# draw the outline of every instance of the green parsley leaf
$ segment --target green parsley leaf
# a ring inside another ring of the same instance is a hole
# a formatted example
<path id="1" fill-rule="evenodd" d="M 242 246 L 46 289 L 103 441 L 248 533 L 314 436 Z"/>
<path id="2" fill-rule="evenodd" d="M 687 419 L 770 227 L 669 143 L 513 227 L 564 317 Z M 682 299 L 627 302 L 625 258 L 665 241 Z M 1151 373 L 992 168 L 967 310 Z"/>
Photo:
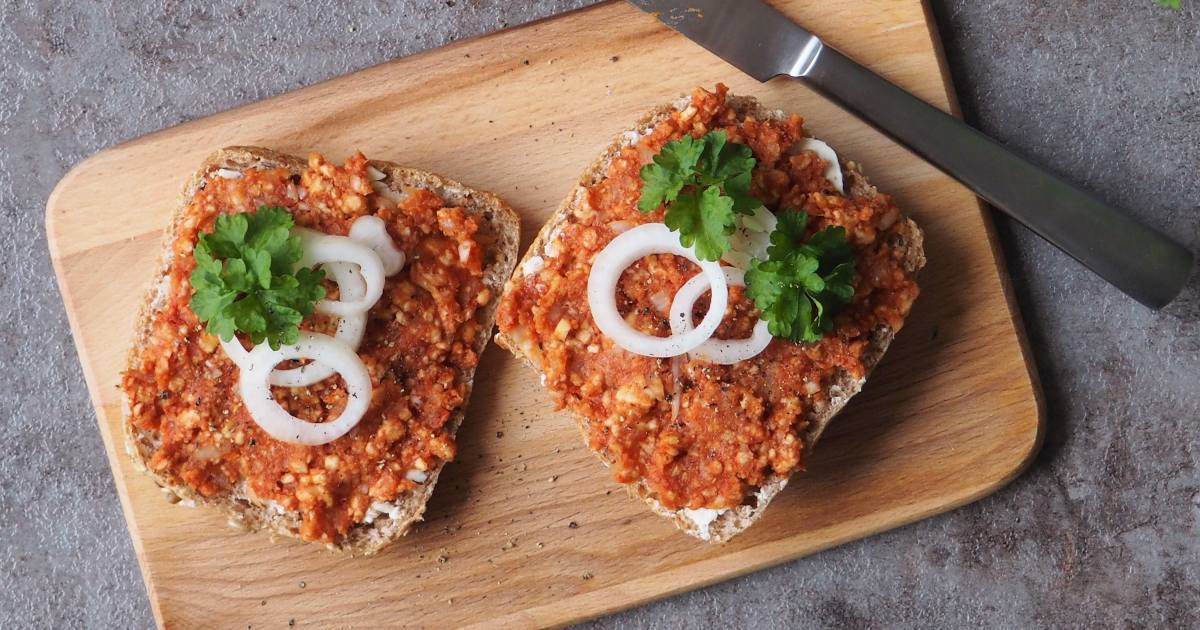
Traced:
<path id="1" fill-rule="evenodd" d="M 710 185 L 719 183 L 741 174 L 750 172 L 756 163 L 751 147 L 744 144 L 728 142 L 727 133 L 722 130 L 707 133 L 704 137 L 705 148 L 701 161 L 696 165 L 701 182 Z"/>
<path id="2" fill-rule="evenodd" d="M 750 194 L 752 174 L 756 161 L 750 146 L 729 142 L 725 131 L 712 131 L 699 138 L 689 136 L 667 143 L 653 159 L 653 163 L 643 167 L 640 172 L 643 185 L 638 205 L 640 212 L 651 212 L 666 204 L 665 224 L 680 234 L 680 240 L 686 247 L 695 245 L 698 258 L 716 262 L 729 247 L 728 235 L 733 233 L 735 214 L 752 214 L 762 203 Z"/>
<path id="3" fill-rule="evenodd" d="M 756 209 L 763 205 L 761 201 L 751 195 L 750 191 L 751 179 L 751 171 L 748 170 L 726 179 L 724 183 L 723 192 L 734 201 L 733 212 L 744 215 L 753 215 Z"/>
<path id="4" fill-rule="evenodd" d="M 1183 8 L 1182 7 L 1181 0 L 1155 0 L 1162 6 L 1179 10 Z"/>
<path id="5" fill-rule="evenodd" d="M 770 260 L 785 260 L 788 254 L 802 246 L 808 222 L 807 214 L 803 212 L 789 211 L 785 210 L 776 215 L 777 221 L 775 229 L 769 237 L 771 244 L 768 248 L 768 256 Z"/>
<path id="6" fill-rule="evenodd" d="M 756 160 L 749 145 L 729 142 L 725 131 L 711 131 L 699 139 L 689 136 L 668 143 L 639 173 L 643 183 L 638 209 L 650 213 L 665 205 L 664 223 L 679 234 L 680 243 L 694 249 L 699 260 L 716 261 L 730 248 L 729 236 L 735 232 L 737 214 L 751 215 L 763 204 L 749 193 Z M 816 342 L 832 328 L 835 312 L 853 298 L 855 266 L 844 228 L 832 226 L 807 237 L 808 214 L 792 210 L 779 213 L 777 225 L 771 236 L 766 260 L 754 259 L 746 273 L 746 292 L 767 321 L 770 334 L 797 342 Z"/>
<path id="7" fill-rule="evenodd" d="M 767 260 L 754 260 L 746 274 L 746 293 L 762 313 L 772 335 L 796 342 L 816 342 L 833 327 L 833 318 L 838 309 L 854 297 L 854 259 L 842 227 L 831 227 L 804 238 L 808 222 L 807 213 L 792 211 L 779 212 L 777 226 L 771 237 Z"/>
<path id="8" fill-rule="evenodd" d="M 681 193 L 676 201 L 668 207 L 664 220 L 667 227 L 680 233 L 680 242 L 686 247 L 693 247 L 699 259 L 713 261 L 718 260 L 730 246 L 728 238 L 735 230 L 732 199 L 721 195 L 720 189 L 716 186 L 709 186 L 698 195 L 694 192 Z"/>
<path id="9" fill-rule="evenodd" d="M 667 143 L 653 159 L 654 163 L 644 166 L 639 173 L 644 184 L 638 206 L 642 212 L 652 212 L 660 206 L 674 201 L 684 186 L 689 183 L 696 165 L 705 149 L 705 143 L 690 136 L 686 136 L 678 140 Z"/>
<path id="10" fill-rule="evenodd" d="M 273 348 L 297 342 L 300 322 L 312 314 L 315 303 L 324 297 L 324 271 L 295 267 L 304 254 L 299 237 L 291 233 L 295 220 L 285 208 L 262 206 L 257 212 L 219 216 L 212 232 L 200 236 L 193 252 L 196 266 L 190 277 L 193 293 L 188 304 L 209 332 L 228 342 L 238 332 L 244 333 L 256 344 L 266 341 Z"/>

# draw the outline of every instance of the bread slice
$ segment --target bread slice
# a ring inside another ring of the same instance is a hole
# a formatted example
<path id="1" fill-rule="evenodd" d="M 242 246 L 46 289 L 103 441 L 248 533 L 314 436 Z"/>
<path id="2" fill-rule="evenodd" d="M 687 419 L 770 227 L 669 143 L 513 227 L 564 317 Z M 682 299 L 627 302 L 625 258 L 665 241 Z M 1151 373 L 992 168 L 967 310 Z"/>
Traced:
<path id="1" fill-rule="evenodd" d="M 448 206 L 457 206 L 480 219 L 481 231 L 489 232 L 494 239 L 484 258 L 484 283 L 495 296 L 499 295 L 505 281 L 512 272 L 518 255 L 520 219 L 513 209 L 495 195 L 471 189 L 456 181 L 389 162 L 371 161 L 370 165 L 384 174 L 382 184 L 397 192 L 403 187 L 421 188 L 437 193 Z M 154 278 L 138 316 L 134 343 L 129 355 L 130 365 L 142 350 L 151 331 L 154 312 L 164 304 L 169 292 L 168 276 L 172 255 L 171 244 L 179 233 L 184 208 L 198 191 L 221 169 L 236 170 L 286 168 L 298 175 L 306 165 L 305 159 L 257 147 L 227 147 L 211 155 L 185 185 L 175 218 L 166 230 L 162 252 Z M 223 495 L 206 498 L 186 486 L 173 483 L 165 477 L 148 470 L 147 463 L 160 443 L 156 432 L 135 429 L 131 422 L 125 421 L 125 448 L 136 466 L 151 475 L 172 502 L 213 505 L 227 512 L 232 526 L 248 530 L 266 530 L 285 536 L 296 536 L 300 525 L 299 513 L 252 500 L 247 494 L 244 482 Z M 430 470 L 427 481 L 394 501 L 388 511 L 371 522 L 356 525 L 338 542 L 327 547 L 353 554 L 371 555 L 406 533 L 416 522 L 420 521 L 444 463 Z M 481 328 L 473 343 L 473 350 L 480 355 L 490 338 L 499 299 L 493 299 L 480 313 Z M 450 434 L 456 432 L 463 419 L 466 400 L 450 421 Z M 469 396 L 474 376 L 473 371 L 462 375 Z M 129 414 L 129 400 L 125 400 L 125 414 Z"/>
<path id="2" fill-rule="evenodd" d="M 666 518 L 690 535 L 715 543 L 723 543 L 745 530 L 762 517 L 768 505 L 788 483 L 788 477 L 773 474 L 754 494 L 753 502 L 719 512 L 712 510 L 673 510 L 662 506 L 644 480 L 626 486 L 630 493 L 646 502 L 653 511 Z M 633 144 L 655 127 L 689 106 L 691 99 L 686 96 L 673 103 L 654 109 L 616 137 L 600 156 L 584 171 L 579 182 L 543 227 L 525 254 L 510 282 L 510 287 L 520 282 L 525 262 L 534 256 L 543 256 L 546 243 L 557 230 L 586 200 L 588 187 L 596 185 L 605 178 L 612 162 L 621 150 Z M 822 412 L 810 414 L 807 430 L 802 435 L 806 454 L 810 452 L 831 420 L 862 387 L 867 376 L 883 356 L 896 333 L 889 327 L 881 324 L 871 333 L 869 346 L 863 357 L 865 371 L 861 379 L 842 369 L 826 388 L 830 403 Z M 903 252 L 903 267 L 915 275 L 925 264 L 922 232 L 911 219 L 902 219 L 898 241 L 893 245 Z M 752 97 L 730 95 L 725 103 L 737 113 L 739 121 L 751 116 L 759 120 L 782 120 L 787 116 L 783 111 L 767 109 Z M 857 163 L 843 160 L 842 165 L 846 194 L 851 197 L 872 197 L 880 193 L 868 181 Z M 502 333 L 497 335 L 497 342 L 540 373 L 542 369 L 517 340 Z M 589 420 L 581 414 L 573 414 L 586 442 L 589 434 Z M 611 464 L 602 453 L 595 453 L 607 465 Z"/>

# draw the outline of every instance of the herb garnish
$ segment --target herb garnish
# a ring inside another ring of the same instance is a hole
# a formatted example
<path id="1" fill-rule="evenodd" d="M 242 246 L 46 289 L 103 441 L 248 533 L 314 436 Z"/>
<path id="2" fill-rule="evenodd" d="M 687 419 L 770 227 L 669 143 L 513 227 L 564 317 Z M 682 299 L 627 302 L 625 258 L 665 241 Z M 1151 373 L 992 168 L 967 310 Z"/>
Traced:
<path id="1" fill-rule="evenodd" d="M 664 224 L 680 234 L 680 242 L 687 247 L 693 247 L 701 260 L 716 261 L 730 247 L 728 237 L 735 231 L 735 214 L 752 214 L 762 203 L 750 195 L 751 173 L 756 161 L 749 146 L 728 142 L 725 131 L 712 131 L 699 138 L 689 136 L 667 143 L 654 158 L 654 163 L 644 166 L 639 173 L 644 184 L 638 206 L 641 212 L 651 212 L 666 203 Z"/>
<path id="2" fill-rule="evenodd" d="M 725 131 L 712 131 L 697 139 L 689 135 L 669 143 L 639 172 L 643 183 L 638 209 L 649 213 L 666 204 L 664 223 L 679 234 L 681 244 L 694 248 L 699 259 L 714 262 L 730 249 L 729 235 L 735 231 L 737 214 L 751 215 L 763 203 L 750 194 L 751 173 L 757 162 L 749 145 L 728 142 Z M 804 239 L 808 221 L 807 213 L 786 209 L 778 214 L 766 260 L 754 259 L 745 275 L 747 295 L 755 302 L 772 335 L 796 342 L 817 342 L 832 326 L 834 312 L 853 298 L 854 258 L 843 227 L 829 227 Z"/>
<path id="3" fill-rule="evenodd" d="M 786 210 L 778 214 L 778 224 L 771 236 L 767 260 L 754 259 L 745 275 L 747 296 L 755 302 L 772 335 L 796 342 L 816 342 L 832 327 L 834 312 L 853 298 L 854 258 L 842 227 L 828 227 L 804 241 L 808 218 L 805 212 Z"/>
<path id="4" fill-rule="evenodd" d="M 206 323 L 208 332 L 228 342 L 238 332 L 245 333 L 255 345 L 267 341 L 273 350 L 284 344 L 294 344 L 298 340 L 299 324 L 313 312 L 315 302 L 324 297 L 324 271 L 307 268 L 294 268 L 304 254 L 300 238 L 290 232 L 295 220 L 285 208 L 263 206 L 256 212 L 218 216 L 212 233 L 200 236 L 192 254 L 197 266 L 189 278 L 194 291 L 189 305 L 200 320 Z"/>

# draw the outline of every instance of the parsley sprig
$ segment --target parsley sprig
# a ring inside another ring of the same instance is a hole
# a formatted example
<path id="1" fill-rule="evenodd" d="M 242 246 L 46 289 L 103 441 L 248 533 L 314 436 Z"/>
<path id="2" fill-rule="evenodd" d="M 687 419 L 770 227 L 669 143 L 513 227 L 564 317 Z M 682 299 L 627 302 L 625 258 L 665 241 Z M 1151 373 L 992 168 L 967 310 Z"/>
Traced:
<path id="1" fill-rule="evenodd" d="M 297 342 L 300 323 L 313 312 L 315 302 L 324 297 L 323 271 L 309 268 L 294 268 L 303 255 L 300 238 L 290 232 L 295 220 L 285 208 L 262 206 L 257 212 L 223 215 L 217 218 L 213 232 L 199 237 L 193 253 L 196 266 L 190 277 L 193 293 L 190 300 L 190 308 L 205 325 L 208 332 L 228 341 L 238 332 L 245 333 L 255 345 L 266 341 L 273 348 Z"/>
<path id="2" fill-rule="evenodd" d="M 729 142 L 725 131 L 712 131 L 699 138 L 688 136 L 668 143 L 640 173 L 643 184 L 638 209 L 647 213 L 666 205 L 665 224 L 678 233 L 682 245 L 693 248 L 700 260 L 717 261 L 730 249 L 729 235 L 735 231 L 737 214 L 751 215 L 763 203 L 750 194 L 751 175 L 756 162 L 750 146 Z M 832 327 L 834 313 L 853 298 L 854 258 L 843 227 L 829 227 L 806 238 L 809 217 L 804 212 L 786 210 L 778 214 L 766 260 L 754 259 L 746 273 L 746 291 L 767 322 L 770 334 L 797 342 L 817 342 Z"/>
<path id="3" fill-rule="evenodd" d="M 644 183 L 638 205 L 640 212 L 651 212 L 666 204 L 664 223 L 671 229 L 678 232 L 683 246 L 693 247 L 701 260 L 717 261 L 730 246 L 728 237 L 734 232 L 736 214 L 750 214 L 762 204 L 750 194 L 751 174 L 756 162 L 750 147 L 743 144 L 729 143 L 725 131 L 712 131 L 699 138 L 689 136 L 667 143 L 654 158 L 654 163 L 642 167 L 640 176 Z"/>
<path id="4" fill-rule="evenodd" d="M 850 301 L 854 294 L 853 280 L 855 271 L 854 258 L 847 242 L 844 227 L 829 227 L 804 239 L 808 221 L 807 212 L 785 210 L 778 215 L 778 224 L 771 236 L 767 260 L 754 259 L 745 275 L 747 296 L 752 299 L 766 321 L 772 335 L 796 342 L 817 342 L 831 328 L 836 310 Z"/>

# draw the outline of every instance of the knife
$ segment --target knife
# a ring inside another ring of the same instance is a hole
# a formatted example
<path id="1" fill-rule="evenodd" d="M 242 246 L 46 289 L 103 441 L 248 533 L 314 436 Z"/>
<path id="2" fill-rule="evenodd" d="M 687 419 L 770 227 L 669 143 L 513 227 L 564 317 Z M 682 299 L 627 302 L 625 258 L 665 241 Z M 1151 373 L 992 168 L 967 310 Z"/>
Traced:
<path id="1" fill-rule="evenodd" d="M 1188 282 L 1195 261 L 1191 251 L 1154 229 L 1014 153 L 982 133 L 903 90 L 829 46 L 777 10 L 759 0 L 630 0 L 633 4 L 762 83 L 782 75 L 795 78 L 904 145 L 975 192 L 993 206 L 1019 221 L 1128 295 L 1151 308 L 1161 308 L 1173 300 Z"/>

